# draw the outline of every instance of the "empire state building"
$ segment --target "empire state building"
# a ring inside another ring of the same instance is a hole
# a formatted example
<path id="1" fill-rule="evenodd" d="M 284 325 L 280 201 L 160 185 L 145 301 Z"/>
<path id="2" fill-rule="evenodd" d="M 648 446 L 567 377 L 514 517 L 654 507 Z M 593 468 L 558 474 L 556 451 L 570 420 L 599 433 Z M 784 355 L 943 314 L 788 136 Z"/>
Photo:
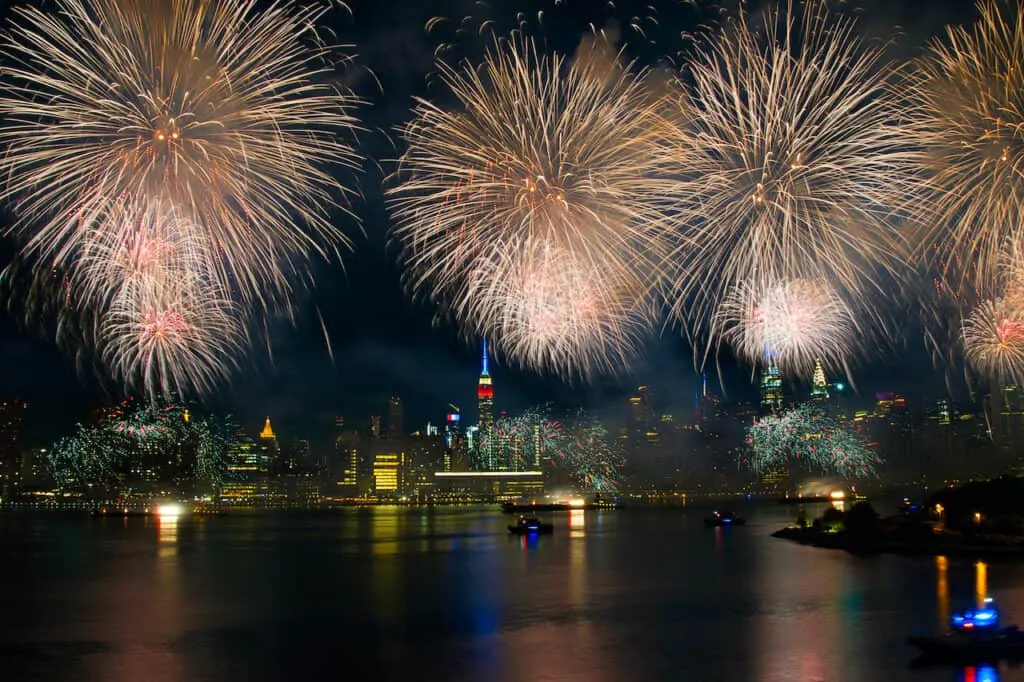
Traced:
<path id="1" fill-rule="evenodd" d="M 493 409 L 494 405 L 493 396 L 494 394 L 492 380 L 489 374 L 488 367 L 488 359 L 487 342 L 485 338 L 483 342 L 482 363 L 482 370 L 478 382 L 477 396 L 478 402 L 478 425 L 481 431 L 493 425 Z"/>

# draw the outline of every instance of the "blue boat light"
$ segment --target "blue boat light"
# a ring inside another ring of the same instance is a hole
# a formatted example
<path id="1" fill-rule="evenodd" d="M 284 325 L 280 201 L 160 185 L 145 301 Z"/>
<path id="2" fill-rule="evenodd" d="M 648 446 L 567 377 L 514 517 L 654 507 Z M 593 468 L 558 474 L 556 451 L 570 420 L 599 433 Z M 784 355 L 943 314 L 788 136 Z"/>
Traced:
<path id="1" fill-rule="evenodd" d="M 963 629 L 986 628 L 994 626 L 998 623 L 998 611 L 989 605 L 980 609 L 967 611 L 962 614 L 954 614 L 951 618 L 951 625 L 956 629 Z M 985 603 L 990 604 L 990 600 Z"/>
<path id="2" fill-rule="evenodd" d="M 730 518 L 724 518 L 723 517 L 722 522 L 728 524 L 732 522 L 732 519 Z"/>
<path id="3" fill-rule="evenodd" d="M 976 674 L 975 678 L 976 682 L 999 682 L 999 677 L 998 670 L 991 666 L 981 666 L 976 669 Z"/>

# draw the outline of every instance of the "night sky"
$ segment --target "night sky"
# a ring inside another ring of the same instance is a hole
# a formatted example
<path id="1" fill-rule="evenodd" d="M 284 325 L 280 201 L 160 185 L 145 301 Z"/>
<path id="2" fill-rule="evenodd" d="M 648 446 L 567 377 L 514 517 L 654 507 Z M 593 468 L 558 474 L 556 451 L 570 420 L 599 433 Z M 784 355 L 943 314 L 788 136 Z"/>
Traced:
<path id="1" fill-rule="evenodd" d="M 269 414 L 280 433 L 309 436 L 321 443 L 329 434 L 336 414 L 354 423 L 385 412 L 389 395 L 402 396 L 407 429 L 442 420 L 449 401 L 461 406 L 468 419 L 475 419 L 475 384 L 479 369 L 479 343 L 461 339 L 453 323 L 435 320 L 431 306 L 411 301 L 403 292 L 394 249 L 386 246 L 387 219 L 380 186 L 400 148 L 393 128 L 408 119 L 412 96 L 436 96 L 437 86 L 427 86 L 436 41 L 423 27 L 431 16 L 486 16 L 511 29 L 519 9 L 532 17 L 545 9 L 545 38 L 551 48 L 571 52 L 590 22 L 628 37 L 628 30 L 616 30 L 653 3 L 660 12 L 659 43 L 630 53 L 647 65 L 686 46 L 674 36 L 714 20 L 718 13 L 710 3 L 674 1 L 617 2 L 614 9 L 597 0 L 565 0 L 561 2 L 489 1 L 487 9 L 472 1 L 352 0 L 353 18 L 339 11 L 331 15 L 331 27 L 342 42 L 356 44 L 357 66 L 344 76 L 368 104 L 360 114 L 367 129 L 359 141 L 368 160 L 359 184 L 363 197 L 353 206 L 363 225 L 349 224 L 355 250 L 340 263 L 317 263 L 316 287 L 300 301 L 296 323 L 282 321 L 271 328 L 268 349 L 255 348 L 228 385 L 205 399 L 208 409 L 231 412 L 241 424 L 254 429 Z M 28 400 L 32 406 L 26 425 L 28 445 L 47 445 L 83 417 L 91 406 L 118 398 L 119 389 L 103 380 L 101 368 L 76 369 L 73 359 L 32 328 L 25 329 L 16 303 L 0 317 L 0 395 Z M 639 383 L 650 384 L 667 409 L 687 410 L 699 379 L 687 346 L 674 329 L 656 336 L 630 373 L 584 385 L 521 372 L 492 363 L 497 409 L 513 412 L 539 402 L 553 401 L 564 408 L 582 404 L 599 411 L 613 408 Z M 974 15 L 972 0 L 863 0 L 843 5 L 857 7 L 867 33 L 881 37 L 900 35 L 893 48 L 896 56 L 908 57 L 947 23 L 969 21 Z M 912 401 L 936 395 L 944 385 L 943 372 L 934 370 L 922 343 L 911 337 L 905 348 L 879 352 L 872 363 L 859 366 L 853 375 L 865 400 L 880 389 L 904 391 Z M 732 399 L 751 396 L 750 371 L 723 357 L 724 388 Z M 8 239 L 0 255 L 8 261 L 17 244 Z M 333 362 L 316 311 L 322 315 L 333 351 Z M 709 375 L 721 393 L 713 367 Z M 469 39 L 466 52 L 479 48 Z M 5 21 L 9 9 L 0 3 Z"/>

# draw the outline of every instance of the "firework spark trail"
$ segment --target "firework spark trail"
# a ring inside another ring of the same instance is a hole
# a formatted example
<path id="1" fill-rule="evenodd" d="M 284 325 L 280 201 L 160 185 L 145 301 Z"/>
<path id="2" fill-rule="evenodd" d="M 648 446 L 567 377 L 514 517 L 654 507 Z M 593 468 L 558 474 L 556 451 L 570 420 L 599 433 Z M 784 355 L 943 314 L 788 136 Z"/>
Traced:
<path id="1" fill-rule="evenodd" d="M 675 137 L 667 150 L 670 162 L 684 178 L 677 190 L 680 241 L 672 260 L 677 272 L 669 281 L 669 298 L 675 315 L 692 339 L 704 339 L 706 354 L 720 345 L 723 318 L 715 312 L 732 291 L 744 286 L 759 290 L 800 278 L 829 281 L 851 310 L 880 316 L 873 301 L 884 291 L 879 277 L 902 276 L 904 249 L 889 220 L 893 208 L 903 200 L 911 174 L 910 138 L 901 126 L 896 103 L 886 89 L 893 71 L 884 59 L 883 47 L 866 44 L 852 19 L 831 16 L 823 0 L 812 0 L 798 9 L 793 2 L 764 13 L 760 22 L 744 14 L 728 23 L 721 33 L 703 40 L 676 82 Z"/>
<path id="2" fill-rule="evenodd" d="M 770 354 L 781 371 L 799 376 L 809 376 L 817 360 L 821 359 L 826 366 L 842 367 L 856 340 L 857 327 L 852 313 L 827 282 L 822 280 L 796 279 L 776 284 L 766 289 L 758 289 L 744 283 L 731 293 L 717 311 L 715 325 L 723 330 L 723 339 L 732 346 L 739 356 L 755 364 Z"/>
<path id="3" fill-rule="evenodd" d="M 356 152 L 335 135 L 352 130 L 354 98 L 329 84 L 333 71 L 326 62 L 331 50 L 318 43 L 312 27 L 328 6 L 318 2 L 302 8 L 283 0 L 261 10 L 254 0 L 211 2 L 197 0 L 57 0 L 58 13 L 23 6 L 15 10 L 14 27 L 1 46 L 7 62 L 0 91 L 0 140 L 7 150 L 0 167 L 8 179 L 2 196 L 14 200 L 28 248 L 62 265 L 74 261 L 83 239 L 98 229 L 111 235 L 137 229 L 137 220 L 155 204 L 170 206 L 200 228 L 198 236 L 222 275 L 249 300 L 262 300 L 271 290 L 288 290 L 292 272 L 311 250 L 332 250 L 346 238 L 332 223 L 325 207 L 336 206 L 344 190 L 325 167 L 331 163 L 355 169 L 359 162 Z"/>
<path id="4" fill-rule="evenodd" d="M 1024 71 L 1024 11 L 1019 1 L 979 0 L 980 19 L 973 26 L 948 28 L 944 37 L 933 40 L 925 56 L 918 60 L 910 84 L 900 85 L 907 94 L 908 116 L 920 151 L 916 159 L 922 179 L 911 198 L 914 220 L 920 227 L 918 256 L 931 265 L 937 265 L 955 288 L 977 289 L 985 296 L 996 296 L 1003 260 L 1012 242 L 1021 240 L 1024 221 Z"/>
<path id="5" fill-rule="evenodd" d="M 453 112 L 419 99 L 412 121 L 402 131 L 408 147 L 401 159 L 397 184 L 388 190 L 395 239 L 402 244 L 407 281 L 414 293 L 427 293 L 451 312 L 465 330 L 482 332 L 474 327 L 474 320 L 515 321 L 517 312 L 498 312 L 492 306 L 511 305 L 520 310 L 524 293 L 479 297 L 472 281 L 474 272 L 500 262 L 522 273 L 545 268 L 532 261 L 556 250 L 580 265 L 606 291 L 626 291 L 637 301 L 649 297 L 648 277 L 662 262 L 662 201 L 667 187 L 655 151 L 661 119 L 658 104 L 645 88 L 643 78 L 621 67 L 600 41 L 586 41 L 573 61 L 541 54 L 527 37 L 496 41 L 479 70 L 468 64 L 461 70 L 440 64 L 441 77 L 462 106 Z M 543 349 L 530 345 L 505 348 L 505 353 L 523 365 L 547 364 L 541 358 L 565 358 L 555 339 L 547 357 Z M 603 320 L 604 340 L 573 339 L 574 344 L 600 347 L 611 335 L 630 333 L 612 315 Z M 568 374 L 568 367 L 539 367 Z"/>
<path id="6" fill-rule="evenodd" d="M 835 474 L 848 478 L 876 476 L 881 460 L 864 438 L 811 405 L 804 405 L 781 413 L 761 418 L 747 428 L 748 449 L 740 461 L 758 473 L 798 465 L 826 474 Z"/>
<path id="7" fill-rule="evenodd" d="M 708 26 L 717 23 L 720 8 L 713 3 L 680 2 L 676 0 L 647 0 L 643 2 L 594 2 L 590 0 L 532 0 L 516 2 L 513 8 L 506 3 L 489 3 L 484 0 L 475 0 L 469 14 L 448 17 L 435 15 L 426 22 L 425 29 L 428 35 L 437 41 L 435 56 L 449 60 L 480 52 L 484 40 L 495 35 L 506 35 L 513 31 L 534 35 L 548 35 L 591 33 L 599 35 L 614 43 L 621 42 L 633 52 L 652 51 L 651 58 L 658 61 L 669 59 L 667 53 L 692 40 L 691 33 L 678 31 L 680 26 Z"/>

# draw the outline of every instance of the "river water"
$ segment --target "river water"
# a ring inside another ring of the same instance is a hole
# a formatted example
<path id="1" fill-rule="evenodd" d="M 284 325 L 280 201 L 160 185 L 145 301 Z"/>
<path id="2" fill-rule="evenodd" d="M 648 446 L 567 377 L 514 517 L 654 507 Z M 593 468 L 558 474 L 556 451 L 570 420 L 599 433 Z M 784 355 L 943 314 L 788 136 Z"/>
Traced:
<path id="1" fill-rule="evenodd" d="M 1024 680 L 1022 668 L 914 668 L 907 634 L 939 631 L 950 610 L 972 605 L 978 594 L 994 593 L 1008 619 L 1024 619 L 1024 563 L 885 556 L 865 558 L 795 545 L 768 535 L 789 520 L 790 510 L 770 506 L 738 510 L 751 521 L 743 528 L 708 530 L 700 522 L 707 509 L 640 509 L 552 514 L 556 533 L 533 540 L 509 537 L 504 528 L 511 518 L 489 509 L 352 509 L 329 515 L 241 515 L 204 519 L 91 519 L 78 516 L 0 514 L 0 669 L 4 680 L 67 680 L 156 681 L 244 680 L 575 681 L 917 681 L 984 682 Z"/>

